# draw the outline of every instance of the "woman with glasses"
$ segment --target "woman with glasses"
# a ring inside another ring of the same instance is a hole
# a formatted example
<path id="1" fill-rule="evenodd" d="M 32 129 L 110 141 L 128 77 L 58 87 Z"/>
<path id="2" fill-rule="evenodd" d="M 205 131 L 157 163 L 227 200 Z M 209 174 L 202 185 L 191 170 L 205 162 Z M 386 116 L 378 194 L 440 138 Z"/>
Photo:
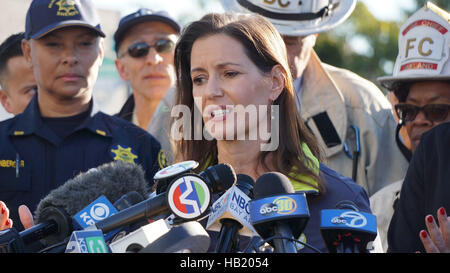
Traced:
<path id="1" fill-rule="evenodd" d="M 397 130 L 397 143 L 405 156 L 409 161 L 421 141 L 422 135 L 437 126 L 450 121 L 449 111 L 450 107 L 450 32 L 449 13 L 428 2 L 424 7 L 411 16 L 404 24 L 400 30 L 399 37 L 399 53 L 395 65 L 393 75 L 379 78 L 379 82 L 397 97 L 398 103 L 393 106 L 399 119 Z M 385 251 L 388 247 L 387 237 L 388 227 L 395 209 L 399 208 L 396 201 L 403 199 L 402 180 L 385 187 L 371 197 L 371 207 L 376 215 L 381 238 Z M 389 243 L 389 249 L 393 251 L 415 251 L 420 249 L 412 249 L 406 246 L 419 240 L 419 227 L 409 225 L 406 230 L 397 230 L 396 235 L 390 238 L 393 242 L 404 241 L 401 245 Z M 433 208 L 418 204 L 413 206 L 406 212 L 395 212 L 397 219 L 411 216 L 413 214 L 421 217 L 420 223 L 424 225 L 425 212 L 434 214 L 438 208 Z M 405 146 L 399 136 L 399 131 L 404 125 L 410 141 L 410 150 Z M 399 234 L 409 234 L 415 238 L 406 239 L 402 236 L 395 237 Z"/>

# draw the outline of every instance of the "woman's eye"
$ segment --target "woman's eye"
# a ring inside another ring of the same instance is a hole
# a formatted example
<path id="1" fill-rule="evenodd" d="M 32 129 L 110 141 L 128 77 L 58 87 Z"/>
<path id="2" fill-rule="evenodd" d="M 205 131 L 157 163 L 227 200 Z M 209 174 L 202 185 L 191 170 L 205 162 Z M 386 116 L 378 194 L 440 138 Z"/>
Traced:
<path id="1" fill-rule="evenodd" d="M 59 46 L 59 43 L 55 42 L 48 42 L 47 41 L 46 46 L 51 47 L 55 47 Z"/>
<path id="2" fill-rule="evenodd" d="M 236 76 L 240 73 L 236 71 L 227 71 L 223 74 L 225 74 L 225 76 L 231 78 Z"/>
<path id="3" fill-rule="evenodd" d="M 205 77 L 201 76 L 197 76 L 199 77 L 194 77 L 193 80 L 192 79 L 194 85 L 200 85 L 204 83 L 205 81 Z"/>

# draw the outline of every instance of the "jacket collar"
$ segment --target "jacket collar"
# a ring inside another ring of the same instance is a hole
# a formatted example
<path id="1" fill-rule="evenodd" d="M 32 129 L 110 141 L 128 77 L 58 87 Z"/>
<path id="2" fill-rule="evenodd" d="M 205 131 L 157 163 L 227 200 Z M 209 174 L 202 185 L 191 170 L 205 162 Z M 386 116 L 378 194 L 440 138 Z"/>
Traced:
<path id="1" fill-rule="evenodd" d="M 343 95 L 334 81 L 324 67 L 314 49 L 311 54 L 310 60 L 303 74 L 303 87 L 301 95 L 301 102 L 302 106 L 300 110 L 300 114 L 302 118 L 318 139 L 320 146 L 324 147 L 325 156 L 329 157 L 337 153 L 342 151 L 347 131 L 348 124 L 346 107 Z M 313 119 L 317 115 L 324 112 L 328 115 L 341 141 L 341 143 L 331 147 L 327 147 L 318 129 Z"/>
<path id="2" fill-rule="evenodd" d="M 8 133 L 10 136 L 18 136 L 35 134 L 55 144 L 59 143 L 61 140 L 44 124 L 38 102 L 38 93 L 36 93 L 23 113 L 17 115 Z M 108 127 L 105 123 L 98 105 L 91 99 L 89 110 L 90 112 L 90 117 L 85 120 L 75 131 L 86 129 L 96 134 L 111 138 L 111 133 Z"/>

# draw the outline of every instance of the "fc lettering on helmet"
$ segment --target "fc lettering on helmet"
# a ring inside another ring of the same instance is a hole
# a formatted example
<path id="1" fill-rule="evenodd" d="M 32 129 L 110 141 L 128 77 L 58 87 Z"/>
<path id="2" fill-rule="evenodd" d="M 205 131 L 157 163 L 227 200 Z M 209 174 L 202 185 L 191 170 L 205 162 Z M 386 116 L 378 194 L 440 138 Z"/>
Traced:
<path id="1" fill-rule="evenodd" d="M 272 5 L 276 3 L 277 2 L 280 7 L 285 8 L 289 6 L 291 2 L 290 1 L 276 0 L 264 0 L 264 3 L 270 5 Z"/>
<path id="2" fill-rule="evenodd" d="M 434 42 L 431 38 L 427 37 L 426 37 L 422 39 L 421 39 L 418 44 L 418 53 L 422 56 L 426 57 L 432 54 L 433 51 L 430 49 L 424 51 L 424 46 L 425 42 L 433 46 Z M 415 48 L 415 44 L 416 38 L 410 38 L 412 39 L 408 39 L 406 43 L 406 47 L 405 58 L 408 58 L 409 52 L 410 50 Z"/>

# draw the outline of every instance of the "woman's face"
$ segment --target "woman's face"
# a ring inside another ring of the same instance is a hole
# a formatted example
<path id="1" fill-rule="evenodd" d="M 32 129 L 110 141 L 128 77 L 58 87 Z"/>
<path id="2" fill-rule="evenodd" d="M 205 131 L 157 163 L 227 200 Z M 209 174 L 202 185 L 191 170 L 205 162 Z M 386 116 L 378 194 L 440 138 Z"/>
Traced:
<path id="1" fill-rule="evenodd" d="M 280 80 L 281 74 L 278 69 L 274 69 L 270 72 L 264 73 L 250 60 L 240 42 L 225 34 L 217 34 L 197 39 L 193 45 L 191 55 L 191 76 L 193 87 L 193 95 L 197 109 L 201 111 L 205 125 L 205 130 L 214 138 L 218 140 L 240 140 L 244 137 L 253 138 L 260 125 L 267 125 L 270 120 L 270 108 L 269 104 L 276 99 L 284 87 L 284 81 Z"/>
<path id="2" fill-rule="evenodd" d="M 450 84 L 442 81 L 424 81 L 414 83 L 411 87 L 405 102 L 417 106 L 422 107 L 429 104 L 450 104 Z M 420 142 L 422 134 L 442 123 L 450 121 L 450 113 L 443 121 L 432 121 L 426 118 L 423 111 L 419 111 L 414 120 L 406 122 L 406 129 L 411 140 L 411 148 L 414 152 Z"/>
<path id="3" fill-rule="evenodd" d="M 49 93 L 56 97 L 67 99 L 83 96 L 90 97 L 92 90 L 97 78 L 98 72 L 103 60 L 103 46 L 101 38 L 85 27 L 68 27 L 56 30 L 37 40 L 31 40 L 24 44 L 24 54 L 27 60 L 32 64 L 35 77 L 38 84 L 38 91 Z"/>

